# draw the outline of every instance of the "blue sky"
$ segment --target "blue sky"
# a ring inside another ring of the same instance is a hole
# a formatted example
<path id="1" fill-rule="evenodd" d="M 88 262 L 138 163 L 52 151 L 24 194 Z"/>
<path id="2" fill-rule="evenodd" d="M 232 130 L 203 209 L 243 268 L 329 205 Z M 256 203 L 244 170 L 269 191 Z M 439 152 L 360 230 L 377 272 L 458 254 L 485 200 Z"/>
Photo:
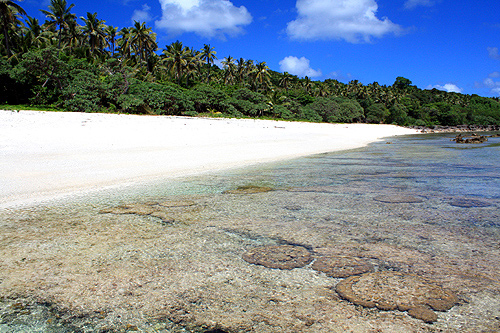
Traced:
<path id="1" fill-rule="evenodd" d="M 179 39 L 184 45 L 200 49 L 206 44 L 213 46 L 220 61 L 228 56 L 266 62 L 273 71 L 287 71 L 300 77 L 308 76 L 314 80 L 337 79 L 342 82 L 357 80 L 364 84 L 376 82 L 390 86 L 398 76 L 406 77 L 420 88 L 432 88 L 486 96 L 500 96 L 500 2 L 488 0 L 462 1 L 432 0 L 255 0 L 250 1 L 228 0 L 99 0 L 67 1 L 76 4 L 72 11 L 79 17 L 93 11 L 109 25 L 118 27 L 131 26 L 134 20 L 145 21 L 158 35 L 157 39 L 160 49 Z M 30 16 L 45 20 L 39 9 L 47 9 L 49 1 L 26 0 L 20 3 Z"/>

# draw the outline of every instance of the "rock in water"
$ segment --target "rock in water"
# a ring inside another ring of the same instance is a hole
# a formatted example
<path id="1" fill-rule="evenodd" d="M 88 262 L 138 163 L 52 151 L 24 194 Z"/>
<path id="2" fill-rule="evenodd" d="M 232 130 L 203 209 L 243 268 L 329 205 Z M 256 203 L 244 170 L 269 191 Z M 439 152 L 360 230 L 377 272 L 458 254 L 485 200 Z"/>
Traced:
<path id="1" fill-rule="evenodd" d="M 276 246 L 265 246 L 254 248 L 243 254 L 243 259 L 248 262 L 253 264 L 262 265 L 269 268 L 288 269 L 299 268 L 309 264 L 312 260 L 311 252 L 302 246 L 286 245 L 278 245 Z"/>
<path id="2" fill-rule="evenodd" d="M 149 215 L 155 211 L 156 210 L 149 205 L 145 204 L 126 204 L 128 205 L 123 205 L 116 207 L 101 210 L 100 213 L 103 214 L 107 213 L 116 214 L 128 214 L 145 215 Z"/>
<path id="3" fill-rule="evenodd" d="M 187 200 L 189 201 L 170 201 L 162 202 L 157 205 L 168 208 L 183 207 L 188 207 L 196 205 L 196 202 Z"/>
<path id="4" fill-rule="evenodd" d="M 438 317 L 431 314 L 432 310 L 439 311 L 446 311 L 453 307 L 458 301 L 457 295 L 441 287 L 434 282 L 416 275 L 391 272 L 385 272 L 377 272 L 367 273 L 357 276 L 352 276 L 340 282 L 336 287 L 336 291 L 341 297 L 350 301 L 355 304 L 367 307 L 376 307 L 382 310 L 393 310 L 408 311 L 411 316 L 429 322 L 434 322 Z"/>
<path id="5" fill-rule="evenodd" d="M 250 194 L 266 192 L 272 191 L 272 188 L 268 187 L 251 185 L 247 185 L 245 186 L 240 186 L 234 190 L 229 190 L 224 192 L 224 193 L 235 194 Z"/>
<path id="6" fill-rule="evenodd" d="M 364 259 L 354 257 L 332 256 L 323 257 L 317 258 L 314 262 L 311 267 L 315 270 L 323 272 L 328 276 L 336 278 L 345 278 L 350 276 L 357 275 L 373 271 L 374 269 L 372 265 Z"/>
<path id="7" fill-rule="evenodd" d="M 460 198 L 462 199 L 455 199 L 450 202 L 450 205 L 458 207 L 468 208 L 477 207 L 487 207 L 492 205 L 488 202 L 476 199 Z"/>
<path id="8" fill-rule="evenodd" d="M 406 195 L 383 195 L 381 196 L 375 197 L 374 200 L 377 201 L 385 203 L 420 203 L 424 201 L 421 197 Z"/>

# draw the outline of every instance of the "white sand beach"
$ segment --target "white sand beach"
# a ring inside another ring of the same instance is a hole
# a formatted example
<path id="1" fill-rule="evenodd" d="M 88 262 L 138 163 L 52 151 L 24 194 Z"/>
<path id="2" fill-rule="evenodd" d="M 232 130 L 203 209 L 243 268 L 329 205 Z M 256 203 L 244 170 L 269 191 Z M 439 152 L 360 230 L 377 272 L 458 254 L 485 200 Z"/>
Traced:
<path id="1" fill-rule="evenodd" d="M 322 153 L 361 147 L 385 137 L 418 133 L 414 130 L 390 125 L 348 124 L 322 124 L 258 120 L 212 119 L 182 117 L 76 113 L 72 112 L 0 111 L 0 207 L 32 204 L 64 195 L 154 179 L 192 175 L 213 171 Z"/>

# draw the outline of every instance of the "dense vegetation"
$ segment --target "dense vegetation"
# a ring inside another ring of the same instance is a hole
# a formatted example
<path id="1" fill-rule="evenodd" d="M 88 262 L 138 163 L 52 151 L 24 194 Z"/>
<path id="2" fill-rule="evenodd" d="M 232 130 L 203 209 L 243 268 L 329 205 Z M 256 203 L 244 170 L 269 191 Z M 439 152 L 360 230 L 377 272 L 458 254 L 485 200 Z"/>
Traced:
<path id="1" fill-rule="evenodd" d="M 215 66 L 216 52 L 208 43 L 199 50 L 185 46 L 177 40 L 160 51 L 156 42 L 156 34 L 144 22 L 135 22 L 133 26 L 120 28 L 109 26 L 94 13 L 78 18 L 71 11 L 74 5 L 62 0 L 52 0 L 48 10 L 42 10 L 47 20 L 42 24 L 36 19 L 27 15 L 21 6 L 14 1 L 0 0 L 0 104 L 38 106 L 88 112 L 117 112 L 171 115 L 189 115 L 208 114 L 235 117 L 257 117 L 312 121 L 341 122 L 393 123 L 403 125 L 443 125 L 476 124 L 493 125 L 500 124 L 500 103 L 498 99 L 433 90 L 423 90 L 413 86 L 410 80 L 399 76 L 391 86 L 380 85 L 376 82 L 366 85 L 354 80 L 347 84 L 328 79 L 322 82 L 270 70 L 266 63 L 228 56 L 222 60 L 222 68 Z"/>

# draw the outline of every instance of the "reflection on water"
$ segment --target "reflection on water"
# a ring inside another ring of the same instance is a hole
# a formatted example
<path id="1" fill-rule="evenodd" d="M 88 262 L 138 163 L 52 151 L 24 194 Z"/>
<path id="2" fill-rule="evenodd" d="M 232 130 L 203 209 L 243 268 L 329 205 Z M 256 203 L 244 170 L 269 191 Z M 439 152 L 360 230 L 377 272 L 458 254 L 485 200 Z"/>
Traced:
<path id="1" fill-rule="evenodd" d="M 498 331 L 500 322 L 500 191 L 500 138 L 491 138 L 487 143 L 478 145 L 456 145 L 452 134 L 404 137 L 374 144 L 364 149 L 320 155 L 246 169 L 108 191 L 49 206 L 0 212 L 0 332 L 91 332 L 96 331 L 191 332 L 342 332 L 346 331 L 429 332 L 441 331 L 460 332 Z M 386 311 L 355 305 L 339 297 L 334 288 L 341 280 L 314 269 L 314 261 L 300 269 L 275 269 L 249 263 L 241 258 L 244 253 L 259 246 L 284 244 L 305 247 L 316 258 L 333 255 L 367 261 L 377 271 L 394 271 L 429 278 L 458 295 L 459 302 L 448 311 L 439 312 L 436 323 L 428 324 L 397 310 Z M 274 191 L 246 194 L 231 191 L 243 186 L 270 187 Z"/>

